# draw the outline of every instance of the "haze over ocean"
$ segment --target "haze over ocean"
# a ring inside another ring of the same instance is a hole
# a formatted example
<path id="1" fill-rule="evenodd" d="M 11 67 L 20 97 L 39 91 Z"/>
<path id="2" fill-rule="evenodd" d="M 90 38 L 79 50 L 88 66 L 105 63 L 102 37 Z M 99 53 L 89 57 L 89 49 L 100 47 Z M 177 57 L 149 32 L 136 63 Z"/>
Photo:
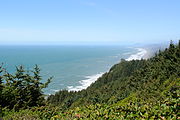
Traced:
<path id="1" fill-rule="evenodd" d="M 147 51 L 145 49 L 133 48 L 126 46 L 0 46 L 0 62 L 4 63 L 4 65 L 8 71 L 12 72 L 15 70 L 15 66 L 22 65 L 29 69 L 33 68 L 36 63 L 42 69 L 41 74 L 45 81 L 47 77 L 53 76 L 53 79 L 48 88 L 44 89 L 45 94 L 52 94 L 61 89 L 66 89 L 76 91 L 83 89 L 87 87 L 105 72 L 108 71 L 111 66 L 119 62 L 121 58 L 128 59 L 126 60 L 134 59 L 138 59 L 142 58 Z"/>

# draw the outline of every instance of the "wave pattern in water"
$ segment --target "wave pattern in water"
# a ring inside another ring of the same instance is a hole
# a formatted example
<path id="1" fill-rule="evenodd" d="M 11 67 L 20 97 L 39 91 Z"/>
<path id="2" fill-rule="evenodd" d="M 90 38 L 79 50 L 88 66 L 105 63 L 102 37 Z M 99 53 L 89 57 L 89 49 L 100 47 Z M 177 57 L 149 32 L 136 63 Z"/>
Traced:
<path id="1" fill-rule="evenodd" d="M 127 58 L 127 60 L 138 59 L 142 58 L 145 53 L 146 53 L 144 49 L 138 48 L 140 49 L 129 48 L 129 46 L 125 47 L 119 46 L 0 46 L 0 63 L 5 63 L 7 70 L 13 73 L 15 70 L 15 66 L 22 65 L 29 69 L 33 68 L 35 64 L 38 64 L 42 70 L 41 72 L 43 77 L 43 83 L 50 76 L 54 76 L 52 81 L 47 88 L 43 90 L 45 94 L 52 94 L 62 89 L 66 89 L 70 90 L 77 91 L 87 88 L 90 84 L 97 80 L 103 73 L 108 71 L 111 66 L 119 62 L 121 58 Z"/>
<path id="2" fill-rule="evenodd" d="M 79 81 L 80 85 L 73 87 L 75 86 L 67 86 L 68 90 L 71 91 L 79 91 L 85 89 L 93 83 L 100 77 L 104 74 L 102 73 L 98 73 L 100 74 L 90 75 L 92 76 L 87 76 L 86 75 L 85 80 L 83 80 Z"/>
<path id="3" fill-rule="evenodd" d="M 144 58 L 144 57 L 147 53 L 147 51 L 145 49 L 141 48 L 135 48 L 139 51 L 135 54 L 130 55 L 130 57 L 126 59 L 127 61 L 134 60 L 139 60 L 143 58 Z"/>
<path id="4" fill-rule="evenodd" d="M 98 73 L 100 74 L 90 75 L 92 76 L 88 76 L 84 77 L 87 79 L 79 81 L 80 85 L 76 86 L 67 86 L 68 90 L 71 91 L 79 91 L 85 89 L 93 83 L 100 77 L 104 74 L 102 73 Z M 145 49 L 141 48 L 135 48 L 137 49 L 137 53 L 130 55 L 131 56 L 126 59 L 127 61 L 134 60 L 139 60 L 143 58 L 144 58 L 147 53 L 147 51 Z M 130 52 L 127 52 L 127 54 L 130 54 Z M 124 54 L 126 54 L 125 52 Z M 112 57 L 114 57 L 113 55 Z"/>

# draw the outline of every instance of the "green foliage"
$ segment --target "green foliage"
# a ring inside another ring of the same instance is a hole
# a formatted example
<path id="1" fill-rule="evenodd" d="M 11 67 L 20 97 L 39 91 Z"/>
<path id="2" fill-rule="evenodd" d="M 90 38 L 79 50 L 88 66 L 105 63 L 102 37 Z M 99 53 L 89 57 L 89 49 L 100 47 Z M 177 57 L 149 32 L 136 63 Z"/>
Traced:
<path id="1" fill-rule="evenodd" d="M 122 120 L 127 119 L 168 119 L 175 120 L 179 118 L 180 117 L 179 110 L 180 106 L 179 91 L 179 87 L 178 89 L 179 83 L 180 78 L 176 83 L 172 85 L 165 94 L 166 98 L 165 100 L 158 101 L 154 104 L 145 103 L 143 104 L 137 101 L 131 102 L 128 101 L 128 103 L 123 105 L 122 104 L 125 101 L 120 101 L 121 104 L 117 103 L 109 105 L 105 104 L 98 104 L 85 106 L 81 107 L 77 107 L 66 111 L 60 112 L 56 115 L 52 117 L 51 118 L 51 119 L 62 120 L 81 119 L 87 119 L 91 120 L 94 119 L 99 120 L 103 119 L 104 120 L 109 119 L 113 120 L 114 119 Z M 129 98 L 131 98 L 135 97 L 135 95 L 133 95 Z"/>
<path id="2" fill-rule="evenodd" d="M 162 84 L 168 80 L 169 80 L 168 85 L 176 81 L 176 78 L 180 78 L 180 51 L 179 44 L 175 46 L 171 40 L 169 47 L 163 51 L 159 51 L 155 56 L 147 60 L 139 60 L 125 61 L 123 58 L 120 63 L 113 66 L 110 71 L 106 73 L 101 77 L 94 83 L 85 90 L 77 92 L 69 92 L 65 90 L 57 92 L 56 94 L 48 97 L 48 102 L 52 104 L 60 106 L 65 109 L 79 106 L 95 104 L 99 103 L 100 104 L 111 104 L 116 103 L 126 98 L 127 99 L 129 95 L 136 94 L 137 99 L 140 101 L 153 103 L 159 100 L 164 99 L 162 92 L 166 90 L 168 84 Z"/>
<path id="3" fill-rule="evenodd" d="M 178 45 L 174 45 L 172 40 L 169 47 L 163 51 L 160 51 L 153 57 L 147 60 L 137 60 L 127 61 L 123 60 L 118 64 L 114 65 L 110 70 L 101 77 L 94 83 L 86 89 L 78 92 L 74 92 L 65 90 L 61 90 L 54 95 L 50 95 L 47 99 L 48 105 L 44 106 L 34 107 L 27 109 L 18 111 L 10 110 L 6 108 L 0 109 L 4 119 L 37 119 L 64 120 L 79 120 L 86 119 L 93 120 L 95 119 L 100 120 L 104 120 L 108 119 L 112 120 L 137 119 L 146 119 L 173 120 L 180 119 L 180 103 L 180 44 L 180 40 Z M 43 101 L 42 93 L 41 89 L 47 86 L 48 82 L 44 84 L 39 82 L 42 79 L 39 75 L 39 68 L 36 67 L 34 72 L 30 72 L 33 74 L 26 74 L 23 68 L 18 68 L 16 74 L 12 75 L 6 72 L 6 73 L 0 76 L 0 89 L 2 92 L 3 100 L 6 99 L 7 101 L 11 98 L 14 98 L 10 101 L 10 104 L 14 103 L 18 105 L 16 95 L 20 95 L 17 89 L 20 85 L 25 86 L 26 90 L 32 91 L 36 94 L 24 94 L 23 90 L 21 93 L 25 95 L 22 99 L 26 98 L 30 95 L 33 101 L 33 102 L 27 106 L 42 105 L 38 102 Z M 0 73 L 1 75 L 4 68 L 0 67 Z M 35 89 L 30 89 L 32 84 Z M 26 106 L 25 103 L 20 103 L 24 106 Z M 3 81 L 7 81 L 4 84 Z M 6 107 L 11 108 L 7 105 Z M 37 99 L 38 95 L 40 97 Z M 5 94 L 3 93 L 8 92 Z M 37 96 L 34 98 L 32 97 Z"/>
<path id="4" fill-rule="evenodd" d="M 41 120 L 39 116 L 36 112 L 34 112 L 31 110 L 28 109 L 22 110 L 17 111 L 19 112 L 12 110 L 5 109 L 3 110 L 4 114 L 3 120 Z"/>
<path id="5" fill-rule="evenodd" d="M 1 90 L 0 103 L 1 107 L 6 107 L 10 109 L 13 109 L 18 110 L 21 108 L 26 108 L 34 106 L 44 105 L 44 98 L 42 90 L 44 88 L 50 83 L 51 78 L 48 79 L 46 83 L 43 83 L 41 82 L 42 78 L 39 74 L 40 74 L 40 70 L 36 64 L 34 70 L 30 71 L 24 70 L 24 67 L 22 66 L 16 67 L 16 71 L 15 74 L 11 74 L 4 70 L 6 69 L 2 69 L 2 65 L 1 67 L 1 71 L 2 75 L 0 75 L 1 85 Z"/>
<path id="6" fill-rule="evenodd" d="M 165 94 L 166 94 L 166 99 L 161 101 L 157 101 L 154 105 L 148 103 L 142 104 L 136 101 L 123 105 L 123 106 L 117 103 L 112 105 L 102 104 L 89 105 L 81 107 L 78 107 L 64 111 L 60 110 L 58 107 L 46 106 L 39 107 L 35 107 L 31 109 L 22 110 L 17 112 L 13 111 L 10 111 L 4 118 L 5 120 L 8 119 L 19 119 L 21 120 L 22 118 L 27 119 L 40 119 L 44 120 L 48 119 L 53 120 L 81 120 L 85 119 L 90 120 L 111 120 L 138 119 L 148 119 L 146 120 L 152 119 L 177 120 L 180 116 L 179 112 L 180 104 L 180 100 L 178 97 L 180 92 L 178 87 L 179 83 L 177 83 L 172 86 L 168 90 Z"/>

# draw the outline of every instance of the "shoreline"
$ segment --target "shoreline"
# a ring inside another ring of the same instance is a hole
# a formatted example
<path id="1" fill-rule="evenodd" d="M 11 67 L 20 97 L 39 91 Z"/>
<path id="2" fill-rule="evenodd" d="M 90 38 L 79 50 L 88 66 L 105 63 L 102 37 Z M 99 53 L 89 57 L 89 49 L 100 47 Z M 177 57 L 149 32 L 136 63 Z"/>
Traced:
<path id="1" fill-rule="evenodd" d="M 70 91 L 80 91 L 87 88 L 88 87 L 93 83 L 100 77 L 105 73 L 101 72 L 100 73 L 88 76 L 87 77 L 86 75 L 84 80 L 81 80 L 79 81 L 80 85 L 76 86 L 67 86 L 69 92 Z"/>
<path id="2" fill-rule="evenodd" d="M 87 77 L 86 75 L 84 80 L 81 80 L 79 81 L 80 85 L 76 86 L 67 86 L 68 91 L 80 91 L 87 88 L 88 87 L 97 80 L 98 80 L 98 78 L 102 76 L 105 72 L 103 73 L 104 72 L 100 72 L 100 73 L 88 76 Z M 152 57 L 152 51 L 149 49 L 142 47 L 138 47 L 140 48 L 135 48 L 137 51 L 138 52 L 134 54 L 130 54 L 130 56 L 126 59 L 124 59 L 128 61 L 133 60 L 147 59 L 151 57 Z"/>
<path id="3" fill-rule="evenodd" d="M 126 59 L 124 59 L 128 61 L 135 60 L 146 59 L 145 56 L 148 52 L 146 49 L 142 48 L 134 48 L 138 51 L 136 52 L 138 53 L 132 54 Z"/>

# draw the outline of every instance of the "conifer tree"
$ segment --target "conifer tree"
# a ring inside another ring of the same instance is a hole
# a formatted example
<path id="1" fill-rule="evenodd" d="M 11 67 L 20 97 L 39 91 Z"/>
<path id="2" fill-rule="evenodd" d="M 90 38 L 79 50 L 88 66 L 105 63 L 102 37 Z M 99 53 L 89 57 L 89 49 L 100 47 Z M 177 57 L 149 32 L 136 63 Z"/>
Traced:
<path id="1" fill-rule="evenodd" d="M 0 106 L 1 108 L 2 100 L 3 100 L 2 95 L 2 91 L 3 87 L 2 83 L 3 83 L 2 79 L 3 79 L 2 75 L 1 75 L 3 71 L 2 64 L 0 67 Z"/>
<path id="2" fill-rule="evenodd" d="M 47 82 L 43 83 L 41 82 L 42 78 L 39 74 L 40 74 L 40 70 L 38 66 L 36 65 L 34 69 L 35 70 L 29 71 L 25 70 L 23 66 L 16 67 L 16 71 L 15 74 L 11 74 L 7 72 L 4 73 L 0 78 L 4 80 L 1 98 L 2 100 L 0 104 L 3 107 L 8 107 L 8 108 L 17 110 L 21 108 L 25 108 L 35 106 L 43 105 L 44 103 L 44 98 L 42 90 L 44 88 L 49 84 L 52 78 L 52 77 L 47 80 Z"/>

